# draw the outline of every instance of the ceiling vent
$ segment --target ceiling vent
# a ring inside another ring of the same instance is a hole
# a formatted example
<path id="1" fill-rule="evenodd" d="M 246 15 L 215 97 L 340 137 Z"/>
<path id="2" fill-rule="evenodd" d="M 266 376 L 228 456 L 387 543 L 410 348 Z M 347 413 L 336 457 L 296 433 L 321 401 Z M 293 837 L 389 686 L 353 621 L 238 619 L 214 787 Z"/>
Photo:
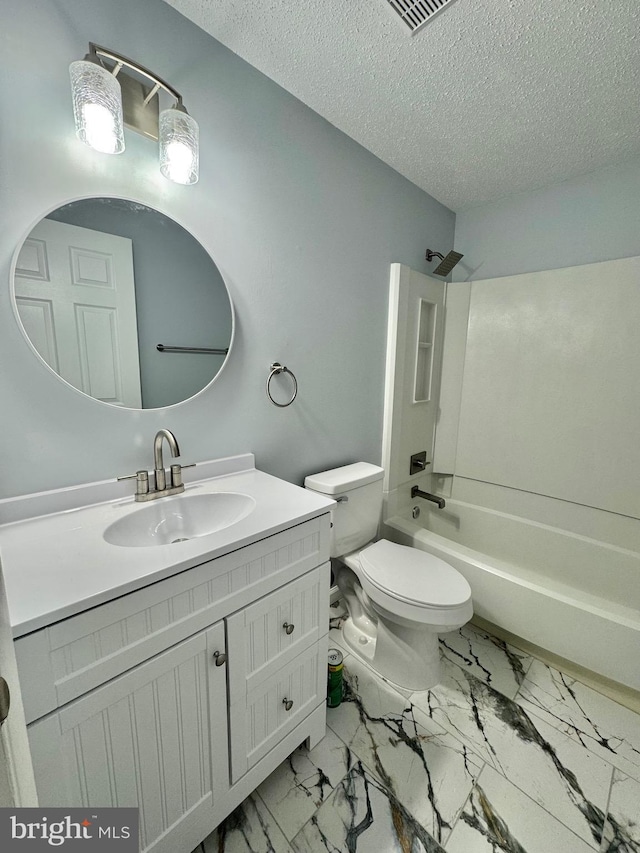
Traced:
<path id="1" fill-rule="evenodd" d="M 414 33 L 422 27 L 429 21 L 439 12 L 455 1 L 453 0 L 386 0 L 389 6 L 397 13 L 408 28 Z"/>

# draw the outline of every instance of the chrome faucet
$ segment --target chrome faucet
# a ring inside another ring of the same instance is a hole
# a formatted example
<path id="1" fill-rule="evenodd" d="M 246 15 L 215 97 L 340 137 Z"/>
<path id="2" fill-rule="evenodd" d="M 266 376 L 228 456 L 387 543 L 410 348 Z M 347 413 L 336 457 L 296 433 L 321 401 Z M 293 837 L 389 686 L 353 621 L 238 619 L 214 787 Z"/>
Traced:
<path id="1" fill-rule="evenodd" d="M 145 470 L 139 470 L 135 474 L 117 478 L 118 480 L 131 479 L 136 479 L 136 488 L 135 501 L 147 501 L 183 492 L 185 487 L 182 478 L 182 469 L 186 467 L 195 467 L 195 462 L 185 466 L 177 464 L 171 464 L 170 468 L 169 483 L 167 483 L 167 473 L 164 468 L 163 451 L 163 442 L 167 441 L 172 457 L 180 457 L 180 451 L 179 446 L 174 434 L 170 430 L 162 429 L 155 435 L 153 448 L 154 454 L 154 479 L 153 488 L 150 487 L 149 472 Z"/>
<path id="2" fill-rule="evenodd" d="M 166 429 L 162 429 L 157 432 L 154 441 L 154 463 L 155 485 L 156 491 L 164 491 L 166 488 L 166 473 L 164 468 L 163 455 L 163 441 L 166 439 L 170 449 L 172 457 L 180 457 L 180 450 L 177 441 L 173 433 Z M 172 477 L 172 486 L 174 485 Z"/>
<path id="3" fill-rule="evenodd" d="M 437 504 L 438 508 L 443 509 L 445 506 L 445 501 L 443 498 L 421 490 L 418 486 L 413 486 L 411 490 L 411 498 L 419 497 L 430 501 Z"/>

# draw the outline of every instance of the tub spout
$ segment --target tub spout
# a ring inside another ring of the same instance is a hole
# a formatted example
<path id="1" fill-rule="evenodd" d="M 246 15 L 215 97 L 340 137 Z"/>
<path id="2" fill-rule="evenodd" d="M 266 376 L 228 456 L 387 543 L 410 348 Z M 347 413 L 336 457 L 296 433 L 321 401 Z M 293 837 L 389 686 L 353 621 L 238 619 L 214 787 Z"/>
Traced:
<path id="1" fill-rule="evenodd" d="M 417 486 L 413 486 L 411 490 L 411 498 L 419 497 L 430 501 L 434 503 L 442 510 L 445 506 L 445 500 L 442 498 L 433 494 L 423 491 Z"/>

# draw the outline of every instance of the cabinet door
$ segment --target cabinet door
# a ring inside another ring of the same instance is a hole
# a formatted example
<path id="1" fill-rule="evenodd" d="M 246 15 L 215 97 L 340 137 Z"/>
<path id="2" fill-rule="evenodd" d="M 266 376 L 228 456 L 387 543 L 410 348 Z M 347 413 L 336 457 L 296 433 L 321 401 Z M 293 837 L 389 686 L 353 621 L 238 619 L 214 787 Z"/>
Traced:
<path id="1" fill-rule="evenodd" d="M 140 806 L 140 850 L 162 853 L 193 849 L 212 828 L 212 809 L 216 798 L 228 785 L 226 686 L 226 666 L 217 666 L 213 652 L 225 652 L 224 624 L 219 623 L 135 668 L 29 727 L 29 732 L 40 804 L 55 806 Z"/>

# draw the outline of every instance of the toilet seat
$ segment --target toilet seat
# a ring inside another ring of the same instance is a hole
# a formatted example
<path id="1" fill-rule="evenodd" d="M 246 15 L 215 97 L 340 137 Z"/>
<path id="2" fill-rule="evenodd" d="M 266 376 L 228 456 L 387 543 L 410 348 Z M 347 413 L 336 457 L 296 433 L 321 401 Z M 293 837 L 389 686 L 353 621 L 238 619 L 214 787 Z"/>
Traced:
<path id="1" fill-rule="evenodd" d="M 434 555 L 382 539 L 368 546 L 344 560 L 358 573 L 362 585 L 373 603 L 383 608 L 389 615 L 436 626 L 463 624 L 471 618 L 473 612 L 470 587 L 467 581 L 454 567 Z"/>
<path id="2" fill-rule="evenodd" d="M 401 545 L 382 539 L 363 549 L 360 553 L 361 566 L 369 581 L 378 588 L 409 603 L 434 607 L 444 607 L 457 606 L 467 601 L 472 593 L 465 578 L 448 563 L 434 555 L 428 554 L 415 548 Z"/>

